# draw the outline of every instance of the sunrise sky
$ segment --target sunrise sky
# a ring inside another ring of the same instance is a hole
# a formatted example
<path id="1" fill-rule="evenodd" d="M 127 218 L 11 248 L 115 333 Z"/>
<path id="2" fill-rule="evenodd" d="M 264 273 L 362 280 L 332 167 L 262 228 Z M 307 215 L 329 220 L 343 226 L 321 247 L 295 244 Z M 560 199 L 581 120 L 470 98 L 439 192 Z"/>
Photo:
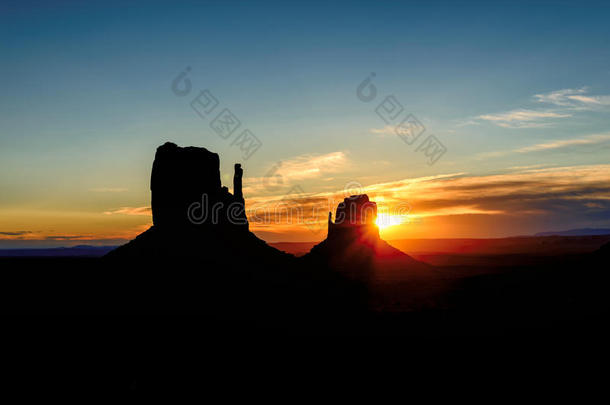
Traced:
<path id="1" fill-rule="evenodd" d="M 244 192 L 251 215 L 281 201 L 299 199 L 315 224 L 262 223 L 251 218 L 251 229 L 267 241 L 314 241 L 323 239 L 327 214 L 347 193 L 366 192 L 389 221 L 380 232 L 385 239 L 408 238 L 499 237 L 578 228 L 610 228 L 610 3 L 555 4 L 519 2 L 426 5 L 404 2 L 297 3 L 209 2 L 179 6 L 161 2 L 97 3 L 8 1 L 0 6 L 2 93 L 0 97 L 0 247 L 115 244 L 134 237 L 151 225 L 149 181 L 155 148 L 165 142 L 206 147 L 220 155 L 223 183 L 231 188 L 233 163 L 241 162 L 245 171 Z M 222 109 L 228 108 L 242 124 L 227 140 L 220 137 L 209 125 Z M 426 130 L 410 145 L 396 134 L 396 125 L 410 113 Z M 205 89 L 219 102 L 210 116 L 199 115 L 190 104 Z M 247 160 L 235 137 L 247 128 L 263 143 Z M 433 165 L 420 146 L 433 134 L 446 150 Z M 358 96 L 358 88 L 368 76 L 377 93 L 372 100 Z M 396 119 L 385 122 L 388 100 L 395 100 L 402 106 Z M 171 86 L 182 71 L 191 84 L 190 91 Z"/>

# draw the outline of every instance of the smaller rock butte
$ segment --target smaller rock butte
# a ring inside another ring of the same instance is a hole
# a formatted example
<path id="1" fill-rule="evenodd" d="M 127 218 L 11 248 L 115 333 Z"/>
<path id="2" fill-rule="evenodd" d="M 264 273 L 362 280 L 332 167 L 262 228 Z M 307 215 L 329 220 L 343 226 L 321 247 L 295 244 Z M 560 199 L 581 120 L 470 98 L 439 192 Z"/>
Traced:
<path id="1" fill-rule="evenodd" d="M 379 239 L 379 230 L 375 223 L 377 216 L 377 206 L 375 202 L 370 201 L 366 194 L 361 195 L 353 195 L 344 199 L 344 201 L 338 204 L 336 211 L 334 223 L 332 220 L 332 213 L 329 211 L 328 226 L 328 238 L 334 238 L 339 237 L 353 239 L 368 238 Z"/>

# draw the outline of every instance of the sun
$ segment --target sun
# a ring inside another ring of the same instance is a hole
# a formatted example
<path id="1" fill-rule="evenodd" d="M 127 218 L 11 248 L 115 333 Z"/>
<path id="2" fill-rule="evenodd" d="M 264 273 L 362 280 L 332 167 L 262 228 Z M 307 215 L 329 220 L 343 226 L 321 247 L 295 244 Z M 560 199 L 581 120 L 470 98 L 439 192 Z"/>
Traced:
<path id="1" fill-rule="evenodd" d="M 402 216 L 381 213 L 380 214 L 379 213 L 375 222 L 379 229 L 383 229 L 387 228 L 391 226 L 398 225 L 404 222 Z"/>

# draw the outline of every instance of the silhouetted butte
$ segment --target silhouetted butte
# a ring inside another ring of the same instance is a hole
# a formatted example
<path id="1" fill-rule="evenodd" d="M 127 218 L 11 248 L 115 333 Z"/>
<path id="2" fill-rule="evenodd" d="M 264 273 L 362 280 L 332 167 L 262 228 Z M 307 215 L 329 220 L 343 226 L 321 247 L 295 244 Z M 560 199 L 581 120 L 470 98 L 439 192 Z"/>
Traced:
<path id="1" fill-rule="evenodd" d="M 390 245 L 380 238 L 378 227 L 375 223 L 377 216 L 377 206 L 375 202 L 370 201 L 367 195 L 353 195 L 344 199 L 337 207 L 334 222 L 332 220 L 332 213 L 329 212 L 328 225 L 328 234 L 325 240 L 312 248 L 312 250 L 302 258 L 311 266 L 320 265 L 328 266 L 332 271 L 338 272 L 348 277 L 369 282 L 395 280 L 403 280 L 423 275 L 430 275 L 429 266 L 412 258 L 408 255 Z"/>

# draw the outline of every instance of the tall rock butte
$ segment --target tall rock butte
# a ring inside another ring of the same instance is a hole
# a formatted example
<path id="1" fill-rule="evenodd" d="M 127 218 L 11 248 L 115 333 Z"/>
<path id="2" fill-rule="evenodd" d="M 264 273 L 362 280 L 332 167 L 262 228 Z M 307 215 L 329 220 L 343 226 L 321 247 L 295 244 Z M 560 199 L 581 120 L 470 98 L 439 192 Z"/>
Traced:
<path id="1" fill-rule="evenodd" d="M 168 142 L 158 148 L 155 157 L 152 170 L 150 187 L 153 224 L 159 228 L 181 228 L 196 225 L 212 224 L 226 227 L 232 225 L 241 225 L 247 229 L 247 219 L 245 213 L 242 185 L 243 170 L 240 164 L 235 164 L 234 183 L 234 191 L 232 195 L 227 188 L 221 185 L 220 170 L 220 162 L 218 154 L 211 152 L 204 148 L 192 147 L 181 148 L 174 144 Z"/>
<path id="2" fill-rule="evenodd" d="M 246 215 L 242 187 L 243 170 L 240 164 L 234 165 L 233 194 L 226 186 L 222 186 L 220 172 L 220 160 L 218 155 L 204 148 L 196 147 L 180 147 L 173 143 L 168 142 L 157 148 L 153 165 L 150 185 L 153 226 L 130 242 L 109 253 L 107 258 L 131 258 L 135 259 L 164 258 L 181 258 L 196 257 L 205 261 L 224 263 L 229 258 L 232 263 L 245 262 L 259 259 L 271 260 L 288 256 L 269 246 L 250 232 Z"/>

